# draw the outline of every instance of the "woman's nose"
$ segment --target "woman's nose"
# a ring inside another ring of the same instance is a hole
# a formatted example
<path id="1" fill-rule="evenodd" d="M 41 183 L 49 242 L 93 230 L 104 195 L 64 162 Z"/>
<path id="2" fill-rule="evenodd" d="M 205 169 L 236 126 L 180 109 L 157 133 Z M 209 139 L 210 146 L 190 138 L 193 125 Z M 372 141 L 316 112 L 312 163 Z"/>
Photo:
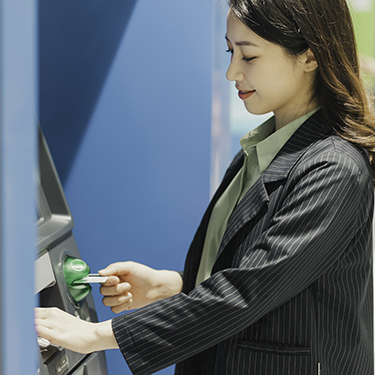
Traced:
<path id="1" fill-rule="evenodd" d="M 230 81 L 241 81 L 244 79 L 244 75 L 232 58 L 232 59 L 226 73 L 226 78 Z"/>

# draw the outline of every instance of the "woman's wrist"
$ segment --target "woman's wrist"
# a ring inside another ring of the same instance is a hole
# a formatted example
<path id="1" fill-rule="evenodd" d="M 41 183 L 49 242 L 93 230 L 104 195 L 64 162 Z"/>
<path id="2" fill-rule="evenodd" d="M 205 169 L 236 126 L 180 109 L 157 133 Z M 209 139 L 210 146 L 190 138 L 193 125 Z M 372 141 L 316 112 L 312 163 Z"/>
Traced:
<path id="1" fill-rule="evenodd" d="M 107 320 L 99 323 L 95 323 L 95 333 L 96 339 L 95 337 L 94 347 L 92 351 L 100 351 L 110 349 L 118 349 L 119 347 L 118 345 L 112 329 L 112 320 Z"/>
<path id="2" fill-rule="evenodd" d="M 183 282 L 181 276 L 178 272 L 174 271 L 165 270 L 161 270 L 157 272 L 159 273 L 159 278 L 160 282 L 158 286 L 158 300 L 170 297 L 181 292 L 182 290 L 182 286 Z"/>

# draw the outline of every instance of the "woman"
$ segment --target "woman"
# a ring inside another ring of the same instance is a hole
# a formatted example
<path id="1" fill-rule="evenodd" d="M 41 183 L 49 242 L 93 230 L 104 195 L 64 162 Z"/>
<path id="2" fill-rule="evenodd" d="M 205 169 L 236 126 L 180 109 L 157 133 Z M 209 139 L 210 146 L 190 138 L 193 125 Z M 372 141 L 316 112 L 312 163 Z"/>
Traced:
<path id="1" fill-rule="evenodd" d="M 230 0 L 226 38 L 231 59 L 226 78 L 234 82 L 248 111 L 255 114 L 273 112 L 275 116 L 241 139 L 242 149 L 231 164 L 199 227 L 187 256 L 183 277 L 172 271 L 157 271 L 133 262 L 120 262 L 109 266 L 100 273 L 111 277 L 101 291 L 104 296 L 103 302 L 115 312 L 137 308 L 141 309 L 98 324 L 80 321 L 56 309 L 37 309 L 36 328 L 40 336 L 69 349 L 85 352 L 119 347 L 134 374 L 149 374 L 177 362 L 176 374 L 337 375 L 373 375 L 372 229 L 375 123 L 359 75 L 358 59 L 350 14 L 345 0 Z"/>

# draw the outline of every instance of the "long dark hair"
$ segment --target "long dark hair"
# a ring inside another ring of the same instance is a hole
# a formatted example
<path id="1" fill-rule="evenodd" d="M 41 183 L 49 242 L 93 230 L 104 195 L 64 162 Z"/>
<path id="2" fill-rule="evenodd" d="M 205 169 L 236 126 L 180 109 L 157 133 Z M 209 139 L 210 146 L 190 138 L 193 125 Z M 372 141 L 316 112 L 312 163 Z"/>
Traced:
<path id="1" fill-rule="evenodd" d="M 317 72 L 312 94 L 312 98 L 321 106 L 324 116 L 339 136 L 366 149 L 369 154 L 369 159 L 373 172 L 373 177 L 375 182 L 375 118 L 370 106 L 368 96 L 361 79 L 357 48 L 351 16 L 346 0 L 229 0 L 230 7 L 234 15 L 246 26 L 263 39 L 282 46 L 286 52 L 293 56 L 297 56 L 310 49 L 314 54 L 319 66 Z"/>

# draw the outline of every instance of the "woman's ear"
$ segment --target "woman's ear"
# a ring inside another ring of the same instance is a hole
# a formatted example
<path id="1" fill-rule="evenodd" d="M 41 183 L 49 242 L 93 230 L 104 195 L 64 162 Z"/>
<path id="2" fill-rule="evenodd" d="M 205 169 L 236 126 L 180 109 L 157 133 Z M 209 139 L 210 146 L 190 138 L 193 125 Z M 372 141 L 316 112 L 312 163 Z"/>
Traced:
<path id="1" fill-rule="evenodd" d="M 311 72 L 317 69 L 318 68 L 318 64 L 314 54 L 311 50 L 310 48 L 300 56 L 301 58 L 300 62 L 301 61 L 303 63 L 305 72 Z"/>

